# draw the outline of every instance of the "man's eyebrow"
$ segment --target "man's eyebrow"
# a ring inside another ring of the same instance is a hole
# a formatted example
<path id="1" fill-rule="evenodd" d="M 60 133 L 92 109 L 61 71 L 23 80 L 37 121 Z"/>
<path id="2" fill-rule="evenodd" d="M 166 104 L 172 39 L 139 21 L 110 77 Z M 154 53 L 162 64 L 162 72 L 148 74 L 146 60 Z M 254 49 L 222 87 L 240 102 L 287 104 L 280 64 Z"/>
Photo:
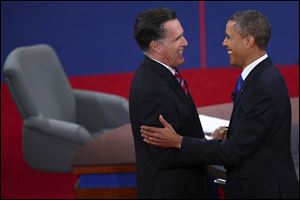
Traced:
<path id="1" fill-rule="evenodd" d="M 181 34 L 177 37 L 176 36 L 175 41 L 179 40 L 183 35 L 183 33 Z"/>

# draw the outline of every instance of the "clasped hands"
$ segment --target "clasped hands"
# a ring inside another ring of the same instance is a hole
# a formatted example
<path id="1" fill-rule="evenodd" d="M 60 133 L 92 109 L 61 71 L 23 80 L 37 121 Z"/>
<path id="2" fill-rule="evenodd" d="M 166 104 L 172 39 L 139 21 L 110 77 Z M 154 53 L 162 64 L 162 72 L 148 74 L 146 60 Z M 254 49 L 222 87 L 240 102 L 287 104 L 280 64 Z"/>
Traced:
<path id="1" fill-rule="evenodd" d="M 183 137 L 175 131 L 171 125 L 160 115 L 159 117 L 159 121 L 161 122 L 164 127 L 165 128 L 159 128 L 151 126 L 148 126 L 142 125 L 140 131 L 143 138 L 143 141 L 149 144 L 165 148 L 181 148 L 181 145 Z M 214 139 L 225 140 L 226 138 L 227 132 L 227 128 L 222 126 L 221 126 L 211 133 L 211 137 Z"/>

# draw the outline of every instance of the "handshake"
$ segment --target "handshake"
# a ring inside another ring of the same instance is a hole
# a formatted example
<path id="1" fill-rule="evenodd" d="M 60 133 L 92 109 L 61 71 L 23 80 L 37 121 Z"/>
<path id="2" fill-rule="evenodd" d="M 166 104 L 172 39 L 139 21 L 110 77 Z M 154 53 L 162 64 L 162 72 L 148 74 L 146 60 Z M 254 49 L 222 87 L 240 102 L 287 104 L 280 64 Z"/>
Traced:
<path id="1" fill-rule="evenodd" d="M 213 139 L 226 140 L 227 135 L 228 127 L 221 126 L 219 127 L 211 133 L 208 135 Z"/>

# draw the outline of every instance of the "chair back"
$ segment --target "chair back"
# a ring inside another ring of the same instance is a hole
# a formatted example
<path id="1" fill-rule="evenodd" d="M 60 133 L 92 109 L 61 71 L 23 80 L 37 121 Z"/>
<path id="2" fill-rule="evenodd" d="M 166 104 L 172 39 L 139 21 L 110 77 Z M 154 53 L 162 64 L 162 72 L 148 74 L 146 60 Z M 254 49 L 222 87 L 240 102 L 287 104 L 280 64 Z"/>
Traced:
<path id="1" fill-rule="evenodd" d="M 37 44 L 39 45 L 26 46 L 17 48 L 9 54 L 4 65 L 4 71 L 9 89 L 18 108 L 24 120 L 25 119 L 31 116 L 42 116 L 59 120 L 63 120 L 72 122 L 76 121 L 76 109 L 75 98 L 72 89 L 63 69 L 58 57 L 53 48 L 45 44 Z"/>

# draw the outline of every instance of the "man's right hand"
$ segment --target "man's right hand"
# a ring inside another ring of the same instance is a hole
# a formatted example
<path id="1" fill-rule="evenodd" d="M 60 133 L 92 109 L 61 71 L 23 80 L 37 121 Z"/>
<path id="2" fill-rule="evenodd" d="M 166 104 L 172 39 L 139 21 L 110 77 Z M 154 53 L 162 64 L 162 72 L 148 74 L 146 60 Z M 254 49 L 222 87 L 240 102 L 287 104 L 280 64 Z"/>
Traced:
<path id="1" fill-rule="evenodd" d="M 211 136 L 213 139 L 226 140 L 228 128 L 223 126 L 218 127 L 215 131 L 214 130 L 211 134 Z"/>

